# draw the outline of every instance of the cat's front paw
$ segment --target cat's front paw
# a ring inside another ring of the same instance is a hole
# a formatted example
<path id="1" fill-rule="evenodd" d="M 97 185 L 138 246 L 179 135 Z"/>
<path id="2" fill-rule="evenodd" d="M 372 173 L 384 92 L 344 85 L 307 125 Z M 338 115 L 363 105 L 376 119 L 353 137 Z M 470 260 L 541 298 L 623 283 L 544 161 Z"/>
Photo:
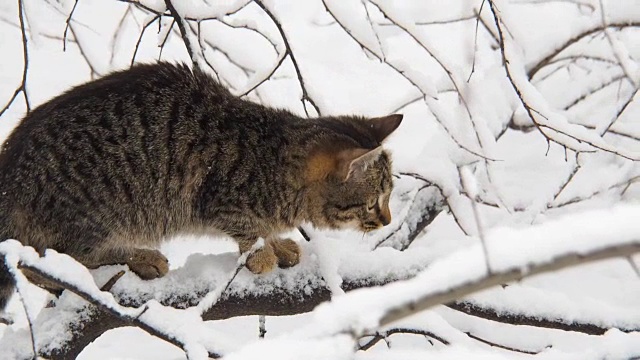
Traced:
<path id="1" fill-rule="evenodd" d="M 164 276 L 169 270 L 169 266 L 167 258 L 158 251 L 157 250 L 141 249 L 136 249 L 132 256 L 128 259 L 127 264 L 131 270 L 143 280 L 150 280 Z"/>
<path id="2" fill-rule="evenodd" d="M 252 253 L 248 258 L 246 262 L 246 266 L 252 273 L 257 274 L 263 274 L 271 271 L 275 268 L 278 263 L 278 258 L 274 252 L 274 249 L 270 246 L 266 246 Z"/>
<path id="3" fill-rule="evenodd" d="M 273 239 L 270 243 L 278 260 L 278 266 L 281 268 L 288 268 L 296 265 L 300 262 L 301 250 L 300 246 L 294 241 L 290 239 Z"/>

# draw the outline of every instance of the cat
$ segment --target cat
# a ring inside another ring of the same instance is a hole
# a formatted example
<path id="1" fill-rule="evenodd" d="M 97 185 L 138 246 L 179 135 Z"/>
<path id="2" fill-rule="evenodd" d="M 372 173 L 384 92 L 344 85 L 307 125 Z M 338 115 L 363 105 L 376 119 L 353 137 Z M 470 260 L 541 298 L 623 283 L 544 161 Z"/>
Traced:
<path id="1" fill-rule="evenodd" d="M 307 222 L 319 228 L 354 228 L 368 233 L 390 223 L 389 197 L 393 187 L 390 156 L 381 143 L 401 124 L 402 114 L 367 119 L 357 116 L 341 116 L 304 119 L 286 110 L 270 108 L 235 96 L 202 70 L 162 62 L 135 66 L 74 88 L 40 106 L 28 114 L 9 136 L 0 153 L 0 240 L 16 239 L 42 253 L 47 248 L 68 254 L 89 267 L 111 264 L 125 264 L 142 279 L 162 277 L 168 270 L 168 261 L 156 248 L 161 240 L 180 233 L 203 234 L 221 232 L 234 238 L 242 253 L 249 251 L 259 237 L 265 240 L 264 246 L 248 256 L 246 267 L 255 274 L 265 273 L 278 266 L 284 268 L 296 265 L 300 258 L 300 248 L 294 240 L 278 238 L 279 234 Z M 14 284 L 4 262 L 0 257 L 0 311 L 7 304 Z"/>

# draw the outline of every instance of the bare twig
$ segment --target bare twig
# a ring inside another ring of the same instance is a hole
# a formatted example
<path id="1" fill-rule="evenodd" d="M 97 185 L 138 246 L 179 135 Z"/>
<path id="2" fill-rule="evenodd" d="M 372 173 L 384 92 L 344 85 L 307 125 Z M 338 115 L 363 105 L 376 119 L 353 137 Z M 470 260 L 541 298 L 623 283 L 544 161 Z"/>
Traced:
<path id="1" fill-rule="evenodd" d="M 469 332 L 465 332 L 466 335 L 471 338 L 487 345 L 505 350 L 527 354 L 534 355 L 539 353 L 539 351 L 531 351 L 514 348 L 492 342 L 475 335 Z"/>
<path id="2" fill-rule="evenodd" d="M 180 15 L 175 8 L 170 0 L 164 0 L 166 7 L 178 26 L 181 36 L 186 48 L 190 58 L 192 59 L 193 65 L 195 67 L 199 67 L 193 48 L 187 30 L 185 21 Z"/>
<path id="3" fill-rule="evenodd" d="M 362 345 L 359 346 L 358 350 L 363 351 L 369 350 L 371 348 L 381 340 L 383 340 L 394 334 L 409 334 L 420 335 L 436 340 L 444 345 L 448 345 L 451 343 L 449 341 L 429 331 L 419 329 L 405 328 L 392 328 L 384 331 L 380 331 L 370 335 L 365 335 L 362 337 L 374 337 Z"/>
<path id="4" fill-rule="evenodd" d="M 164 37 L 159 47 L 158 61 L 160 61 L 162 56 L 163 51 L 171 33 L 176 22 L 174 18 L 168 28 Z"/>
<path id="5" fill-rule="evenodd" d="M 120 278 L 125 275 L 126 272 L 123 270 L 121 270 L 109 279 L 100 289 L 102 291 L 110 291 L 111 289 Z"/>
<path id="6" fill-rule="evenodd" d="M 291 47 L 285 32 L 280 22 L 267 6 L 266 6 L 259 0 L 253 0 L 269 17 L 277 28 L 284 43 L 287 54 L 291 60 L 295 70 L 302 93 L 301 101 L 305 112 L 308 118 L 309 114 L 305 101 L 308 101 L 312 106 L 317 114 L 321 115 L 320 109 L 309 95 L 301 72 L 297 60 Z M 272 75 L 279 66 L 279 65 L 273 69 Z"/>
<path id="7" fill-rule="evenodd" d="M 23 0 L 18 0 L 18 15 L 22 39 L 23 59 L 23 67 L 21 83 L 16 89 L 14 93 L 6 105 L 0 111 L 0 117 L 8 109 L 20 93 L 22 93 L 24 98 L 27 111 L 29 114 L 31 107 L 27 90 L 27 79 L 29 63 L 27 40 L 25 22 L 24 5 Z"/>
<path id="8" fill-rule="evenodd" d="M 472 68 L 469 75 L 467 79 L 467 83 L 468 82 L 472 79 L 471 78 L 475 71 L 477 48 L 478 32 L 481 15 L 485 2 L 485 0 L 482 0 L 481 4 L 478 11 L 476 15 L 476 20 L 474 36 L 474 49 L 472 63 Z"/>
<path id="9" fill-rule="evenodd" d="M 79 2 L 79 0 L 75 0 L 75 2 L 69 15 L 66 20 L 66 25 L 63 34 L 63 51 L 66 51 L 67 34 L 69 29 L 70 23 L 72 19 L 74 13 Z"/>
<path id="10" fill-rule="evenodd" d="M 534 77 L 537 72 L 551 63 L 555 57 L 573 45 L 579 42 L 586 37 L 593 36 L 605 30 L 605 28 L 601 25 L 591 28 L 590 28 L 570 38 L 553 50 L 528 69 L 528 76 L 530 79 Z M 640 27 L 640 22 L 630 21 L 626 22 L 609 23 L 606 28 L 619 29 L 634 27 Z"/>
<path id="11" fill-rule="evenodd" d="M 147 29 L 156 21 L 160 21 L 160 17 L 161 16 L 157 15 L 148 20 L 143 26 L 141 30 L 140 34 L 137 40 L 131 60 L 130 65 L 130 66 L 134 66 L 136 56 L 143 37 Z"/>

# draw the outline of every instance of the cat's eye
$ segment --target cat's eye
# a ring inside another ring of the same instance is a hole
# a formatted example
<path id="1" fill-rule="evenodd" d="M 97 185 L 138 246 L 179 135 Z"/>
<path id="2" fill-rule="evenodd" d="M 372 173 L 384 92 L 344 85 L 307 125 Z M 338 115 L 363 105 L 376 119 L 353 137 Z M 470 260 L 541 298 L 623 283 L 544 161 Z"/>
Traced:
<path id="1" fill-rule="evenodd" d="M 373 212 L 378 202 L 378 199 L 376 198 L 372 199 L 370 199 L 367 203 L 367 209 L 369 212 Z"/>

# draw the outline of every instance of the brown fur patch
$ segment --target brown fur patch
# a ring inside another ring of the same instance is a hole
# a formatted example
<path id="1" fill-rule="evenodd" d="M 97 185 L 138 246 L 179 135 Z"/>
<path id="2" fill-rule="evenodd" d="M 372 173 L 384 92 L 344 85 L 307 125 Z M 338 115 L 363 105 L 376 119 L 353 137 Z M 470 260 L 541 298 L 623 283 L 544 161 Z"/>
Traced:
<path id="1" fill-rule="evenodd" d="M 311 156 L 308 160 L 306 169 L 305 174 L 305 179 L 309 182 L 324 180 L 331 173 L 336 170 L 337 165 L 337 161 L 336 157 L 330 154 L 326 153 L 318 153 Z"/>

